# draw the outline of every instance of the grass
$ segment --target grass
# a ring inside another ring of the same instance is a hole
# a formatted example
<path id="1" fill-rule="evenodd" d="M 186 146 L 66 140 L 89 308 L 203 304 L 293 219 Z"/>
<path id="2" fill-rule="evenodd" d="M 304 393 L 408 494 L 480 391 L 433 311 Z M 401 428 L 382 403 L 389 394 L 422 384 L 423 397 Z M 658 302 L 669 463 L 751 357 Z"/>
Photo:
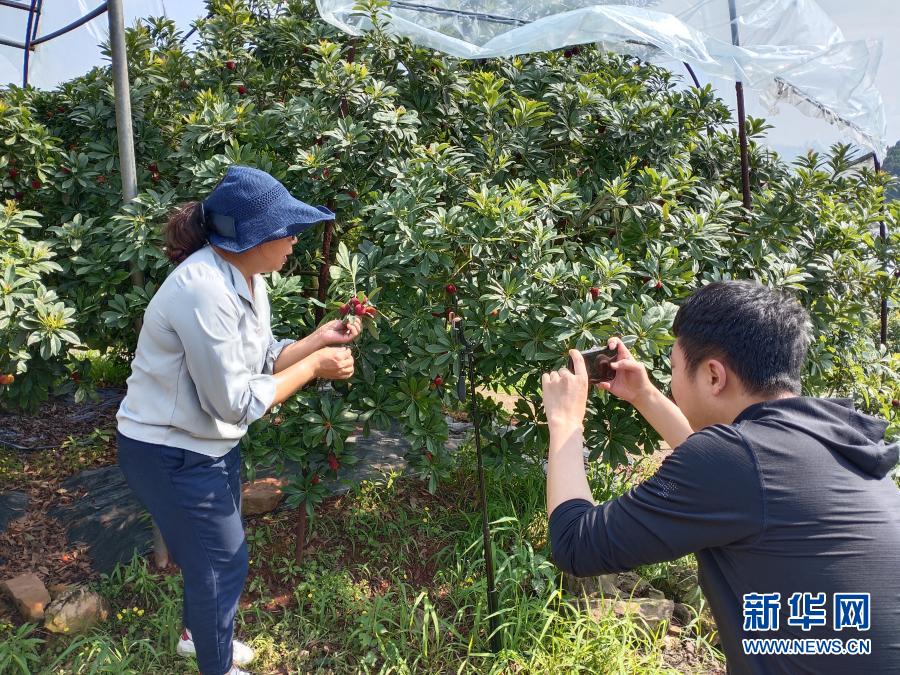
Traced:
<path id="1" fill-rule="evenodd" d="M 665 627 L 652 634 L 633 622 L 613 616 L 595 620 L 563 603 L 560 579 L 547 557 L 544 473 L 535 465 L 521 475 L 490 476 L 488 480 L 503 650 L 497 654 L 490 653 L 480 526 L 471 450 L 464 447 L 456 475 L 433 496 L 413 480 L 394 475 L 358 486 L 346 495 L 329 499 L 319 510 L 311 528 L 307 556 L 299 567 L 293 560 L 293 512 L 281 512 L 251 519 L 246 525 L 252 567 L 237 619 L 238 634 L 259 652 L 252 672 L 421 673 L 676 673 L 664 657 Z M 113 609 L 111 620 L 84 636 L 54 636 L 26 627 L 0 626 L 0 671 L 14 673 L 22 660 L 33 673 L 170 673 L 190 671 L 174 654 L 181 619 L 181 577 L 152 570 L 145 559 L 137 558 L 97 584 Z M 592 472 L 591 481 L 598 499 L 621 493 L 626 487 L 618 475 L 599 465 Z M 696 631 L 679 637 L 705 658 L 703 669 L 722 669 L 721 655 L 708 645 L 708 636 Z M 653 573 L 662 576 L 669 573 L 670 564 L 655 567 Z M 686 560 L 671 568 L 684 569 Z"/>

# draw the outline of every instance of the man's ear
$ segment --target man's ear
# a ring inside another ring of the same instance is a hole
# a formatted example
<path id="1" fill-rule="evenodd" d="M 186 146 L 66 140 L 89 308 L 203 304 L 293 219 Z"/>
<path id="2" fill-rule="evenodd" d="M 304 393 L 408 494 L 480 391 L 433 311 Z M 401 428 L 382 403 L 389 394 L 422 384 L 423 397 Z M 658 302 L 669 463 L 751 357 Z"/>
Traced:
<path id="1" fill-rule="evenodd" d="M 716 359 L 711 359 L 707 361 L 706 369 L 708 381 L 714 395 L 720 394 L 725 388 L 728 382 L 729 375 L 723 362 Z"/>

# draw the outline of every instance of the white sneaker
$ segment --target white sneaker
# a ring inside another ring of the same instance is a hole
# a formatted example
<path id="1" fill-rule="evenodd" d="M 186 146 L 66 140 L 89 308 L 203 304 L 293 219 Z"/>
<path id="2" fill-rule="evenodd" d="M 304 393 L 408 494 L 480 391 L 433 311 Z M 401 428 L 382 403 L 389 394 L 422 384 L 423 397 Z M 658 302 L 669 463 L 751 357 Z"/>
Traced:
<path id="1" fill-rule="evenodd" d="M 245 666 L 252 662 L 255 657 L 255 653 L 253 649 L 247 645 L 237 640 L 233 640 L 233 669 L 229 672 L 235 675 L 241 675 L 244 671 L 237 670 L 236 666 Z M 196 649 L 189 630 L 184 628 L 175 651 L 178 655 L 187 657 L 196 656 Z"/>

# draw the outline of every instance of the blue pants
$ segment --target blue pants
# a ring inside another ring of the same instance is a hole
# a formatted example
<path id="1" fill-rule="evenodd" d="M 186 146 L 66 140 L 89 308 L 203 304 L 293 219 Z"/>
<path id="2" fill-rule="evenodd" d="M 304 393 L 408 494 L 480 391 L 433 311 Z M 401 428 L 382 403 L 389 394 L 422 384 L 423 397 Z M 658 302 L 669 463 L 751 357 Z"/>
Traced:
<path id="1" fill-rule="evenodd" d="M 240 514 L 240 451 L 238 445 L 223 457 L 217 458 L 172 447 L 141 442 L 117 434 L 119 464 L 130 487 L 154 518 L 176 564 L 181 568 L 184 587 L 184 625 L 191 630 L 196 649 L 199 668 L 203 675 L 221 675 L 231 668 L 234 619 L 248 569 L 248 554 Z"/>

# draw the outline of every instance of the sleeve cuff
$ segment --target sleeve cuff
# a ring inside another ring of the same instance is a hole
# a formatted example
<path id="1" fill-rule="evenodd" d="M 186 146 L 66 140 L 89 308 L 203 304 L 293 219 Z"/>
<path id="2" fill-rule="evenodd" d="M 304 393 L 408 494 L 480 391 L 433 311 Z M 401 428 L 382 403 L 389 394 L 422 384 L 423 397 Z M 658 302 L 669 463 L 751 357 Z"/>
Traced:
<path id="1" fill-rule="evenodd" d="M 249 382 L 249 387 L 251 395 L 251 400 L 246 412 L 245 423 L 248 427 L 253 422 L 261 418 L 272 405 L 274 401 L 276 391 L 275 378 L 269 374 L 264 374 L 253 377 Z"/>
<path id="2" fill-rule="evenodd" d="M 282 340 L 273 340 L 270 344 L 267 350 L 263 373 L 268 374 L 274 374 L 274 366 L 283 349 L 297 340 L 291 339 L 284 339 Z"/>

